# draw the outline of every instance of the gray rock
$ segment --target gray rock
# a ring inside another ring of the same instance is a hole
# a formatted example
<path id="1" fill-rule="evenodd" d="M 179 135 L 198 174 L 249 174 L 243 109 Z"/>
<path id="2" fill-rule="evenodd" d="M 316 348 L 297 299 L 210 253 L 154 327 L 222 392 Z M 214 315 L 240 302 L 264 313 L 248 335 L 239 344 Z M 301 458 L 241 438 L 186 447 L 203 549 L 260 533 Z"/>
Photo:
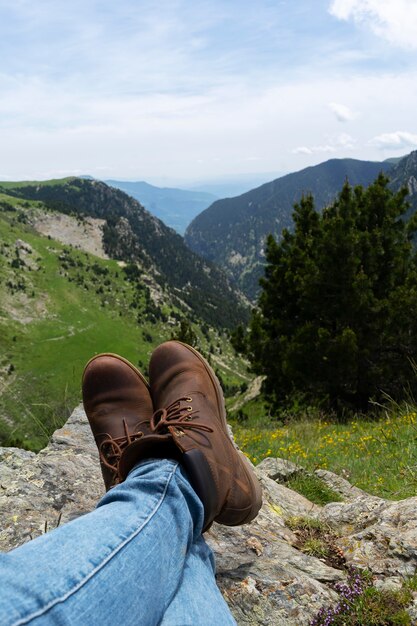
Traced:
<path id="1" fill-rule="evenodd" d="M 321 480 L 332 490 L 340 495 L 344 500 L 349 501 L 361 495 L 366 495 L 364 491 L 355 486 L 351 485 L 346 479 L 330 471 L 322 469 L 318 469 L 313 473 Z"/>
<path id="2" fill-rule="evenodd" d="M 293 478 L 301 474 L 308 475 L 312 474 L 294 463 L 286 459 L 267 457 L 258 464 L 258 468 L 271 479 L 281 483 L 285 483 L 289 481 Z M 350 501 L 361 495 L 367 495 L 364 491 L 354 486 L 344 478 L 330 471 L 322 469 L 314 470 L 314 475 L 320 479 L 323 483 L 336 493 L 340 495 L 345 501 Z"/>
<path id="3" fill-rule="evenodd" d="M 340 545 L 344 551 L 347 562 L 353 565 L 367 568 L 381 577 L 406 576 L 415 574 L 417 563 L 417 496 L 400 501 L 388 501 L 371 496 L 363 495 L 348 503 L 334 503 L 327 505 L 318 516 L 332 526 L 343 530 Z"/>
<path id="4" fill-rule="evenodd" d="M 0 448 L 0 518 L 2 522 L 0 530 L 0 550 L 8 550 L 42 533 L 48 529 L 91 510 L 104 493 L 98 461 L 98 455 L 83 410 L 79 407 L 73 413 L 67 423 L 55 433 L 49 445 L 37 455 L 33 453 L 13 448 Z"/>
<path id="5" fill-rule="evenodd" d="M 258 468 L 270 478 L 278 482 L 285 482 L 299 474 L 304 472 L 303 468 L 288 460 L 284 459 L 267 457 L 258 464 Z"/>
<path id="6" fill-rule="evenodd" d="M 349 534 L 356 530 L 365 528 L 376 522 L 387 505 L 387 501 L 378 497 L 364 494 L 349 502 L 330 503 L 321 510 L 319 517 L 335 529 L 340 529 L 341 527 Z"/>
<path id="7" fill-rule="evenodd" d="M 315 517 L 340 532 L 339 544 L 344 551 L 348 562 L 367 567 L 376 574 L 380 588 L 397 588 L 404 576 L 413 573 L 417 566 L 417 497 L 394 503 L 365 494 L 329 472 L 316 474 L 345 498 L 345 502 L 333 503 L 321 508 L 278 482 L 302 469 L 279 459 L 269 459 L 255 467 L 265 492 L 263 506 L 256 520 L 242 527 L 232 528 L 214 524 L 205 537 L 216 555 L 218 583 L 237 621 L 240 626 L 307 626 L 322 606 L 328 606 L 338 600 L 331 583 L 345 579 L 344 572 L 328 565 L 318 558 L 305 554 L 298 549 L 298 536 L 285 524 L 289 516 Z M 55 432 L 48 446 L 38 454 L 14 448 L 0 448 L 0 549 L 6 551 L 55 526 L 93 509 L 104 491 L 98 461 L 98 454 L 83 410 L 79 406 L 64 427 Z M 409 611 L 417 616 L 417 601 Z"/>
<path id="8" fill-rule="evenodd" d="M 413 625 L 417 624 L 417 593 L 413 591 L 413 601 L 412 605 L 408 608 L 408 612 L 410 616 L 411 620 L 411 622 Z"/>

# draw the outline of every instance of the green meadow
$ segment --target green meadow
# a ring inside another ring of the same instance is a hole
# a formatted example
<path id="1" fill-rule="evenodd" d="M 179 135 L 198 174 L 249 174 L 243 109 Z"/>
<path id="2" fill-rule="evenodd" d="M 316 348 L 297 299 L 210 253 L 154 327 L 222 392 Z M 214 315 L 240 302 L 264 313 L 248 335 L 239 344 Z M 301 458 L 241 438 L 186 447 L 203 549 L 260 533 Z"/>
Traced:
<path id="1" fill-rule="evenodd" d="M 64 422 L 75 405 L 81 401 L 80 386 L 82 371 L 88 359 L 100 352 L 117 352 L 145 371 L 153 348 L 176 333 L 178 320 L 185 314 L 170 302 L 169 294 L 162 293 L 162 302 L 156 308 L 147 285 L 151 283 L 147 275 L 133 281 L 116 261 L 102 259 L 37 234 L 26 222 L 24 212 L 3 207 L 0 218 L 0 445 L 14 445 L 37 450 L 45 445 L 51 433 Z M 193 324 L 199 346 L 211 359 L 227 388 L 237 390 L 247 377 L 244 364 L 237 361 L 224 337 L 212 328 L 203 334 L 198 324 Z M 18 246 L 18 239 L 30 245 L 29 252 Z"/>
<path id="2" fill-rule="evenodd" d="M 385 408 L 380 407 L 372 418 L 359 415 L 341 423 L 337 419 L 301 411 L 294 419 L 288 419 L 287 423 L 268 415 L 268 409 L 258 397 L 243 408 L 246 419 L 232 414 L 231 421 L 237 443 L 255 464 L 268 457 L 279 457 L 287 459 L 311 471 L 321 468 L 332 471 L 346 478 L 353 484 L 372 494 L 385 498 L 400 499 L 416 495 L 417 487 L 417 408 L 412 404 L 396 405 L 392 403 Z"/>

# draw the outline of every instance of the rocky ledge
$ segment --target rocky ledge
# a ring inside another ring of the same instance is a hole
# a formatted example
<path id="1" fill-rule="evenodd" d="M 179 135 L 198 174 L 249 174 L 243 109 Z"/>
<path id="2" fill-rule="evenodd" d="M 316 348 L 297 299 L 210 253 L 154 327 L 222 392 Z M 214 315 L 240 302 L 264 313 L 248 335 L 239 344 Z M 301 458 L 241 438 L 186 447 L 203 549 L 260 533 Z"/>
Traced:
<path id="1" fill-rule="evenodd" d="M 322 606 L 330 606 L 339 600 L 333 585 L 346 579 L 346 564 L 369 569 L 375 575 L 375 585 L 384 588 L 395 589 L 400 587 L 404 579 L 417 571 L 417 498 L 395 501 L 388 501 L 365 493 L 335 474 L 322 470 L 315 472 L 319 478 L 339 494 L 341 501 L 320 507 L 285 486 L 287 479 L 303 469 L 281 459 L 268 458 L 258 465 L 256 471 L 264 488 L 264 504 L 257 519 L 249 525 L 233 528 L 214 525 L 206 537 L 216 555 L 219 585 L 239 625 L 288 626 L 307 626 Z M 56 431 L 47 447 L 38 454 L 14 448 L 0 448 L 0 549 L 6 551 L 36 536 L 91 510 L 103 493 L 103 489 L 96 450 L 83 410 L 79 406 L 64 426 Z M 334 551 L 332 556 L 318 557 L 303 551 L 302 534 L 296 521 L 300 520 L 314 520 L 317 526 L 325 529 L 327 543 L 331 541 Z M 417 596 L 409 611 L 413 623 L 417 623 Z"/>

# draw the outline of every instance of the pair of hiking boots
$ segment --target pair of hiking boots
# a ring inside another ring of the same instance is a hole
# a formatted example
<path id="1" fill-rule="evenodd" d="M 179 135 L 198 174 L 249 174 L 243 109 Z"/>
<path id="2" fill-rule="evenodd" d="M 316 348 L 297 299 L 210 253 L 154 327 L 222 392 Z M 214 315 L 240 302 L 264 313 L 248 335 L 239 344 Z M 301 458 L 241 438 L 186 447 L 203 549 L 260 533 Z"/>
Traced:
<path id="1" fill-rule="evenodd" d="M 149 366 L 150 384 L 128 360 L 113 354 L 102 354 L 92 358 L 87 364 L 83 376 L 83 400 L 86 413 L 99 450 L 102 473 L 107 490 L 124 480 L 135 465 L 143 459 L 165 458 L 178 460 L 185 468 L 192 485 L 203 504 L 205 514 L 203 530 L 207 530 L 213 521 L 228 525 L 239 525 L 249 522 L 256 517 L 262 502 L 260 485 L 250 465 L 243 454 L 235 448 L 228 434 L 223 396 L 219 382 L 212 369 L 200 354 L 190 346 L 177 341 L 169 341 L 162 344 L 153 352 Z"/>

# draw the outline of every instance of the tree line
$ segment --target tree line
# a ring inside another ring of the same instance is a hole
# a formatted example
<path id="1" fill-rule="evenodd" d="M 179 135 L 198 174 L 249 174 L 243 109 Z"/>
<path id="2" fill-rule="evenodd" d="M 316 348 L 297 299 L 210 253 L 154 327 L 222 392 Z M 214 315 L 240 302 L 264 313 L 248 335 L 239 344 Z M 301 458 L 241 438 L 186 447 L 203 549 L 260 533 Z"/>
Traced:
<path id="1" fill-rule="evenodd" d="M 394 193 L 388 187 L 388 179 L 382 174 L 366 189 L 360 186 L 353 188 L 346 182 L 336 200 L 320 213 L 315 209 L 313 196 L 307 195 L 293 208 L 293 231 L 284 230 L 279 242 L 270 234 L 266 243 L 267 265 L 261 283 L 262 290 L 247 333 L 240 327 L 234 334 L 233 341 L 236 348 L 246 353 L 255 373 L 265 376 L 263 387 L 267 399 L 275 410 L 289 403 L 294 394 L 301 395 L 305 400 L 336 410 L 344 406 L 366 411 L 372 401 L 379 402 L 388 396 L 400 401 L 417 391 L 415 364 L 417 356 L 417 258 L 413 239 L 417 230 L 417 217 L 405 220 L 407 189 Z"/>

